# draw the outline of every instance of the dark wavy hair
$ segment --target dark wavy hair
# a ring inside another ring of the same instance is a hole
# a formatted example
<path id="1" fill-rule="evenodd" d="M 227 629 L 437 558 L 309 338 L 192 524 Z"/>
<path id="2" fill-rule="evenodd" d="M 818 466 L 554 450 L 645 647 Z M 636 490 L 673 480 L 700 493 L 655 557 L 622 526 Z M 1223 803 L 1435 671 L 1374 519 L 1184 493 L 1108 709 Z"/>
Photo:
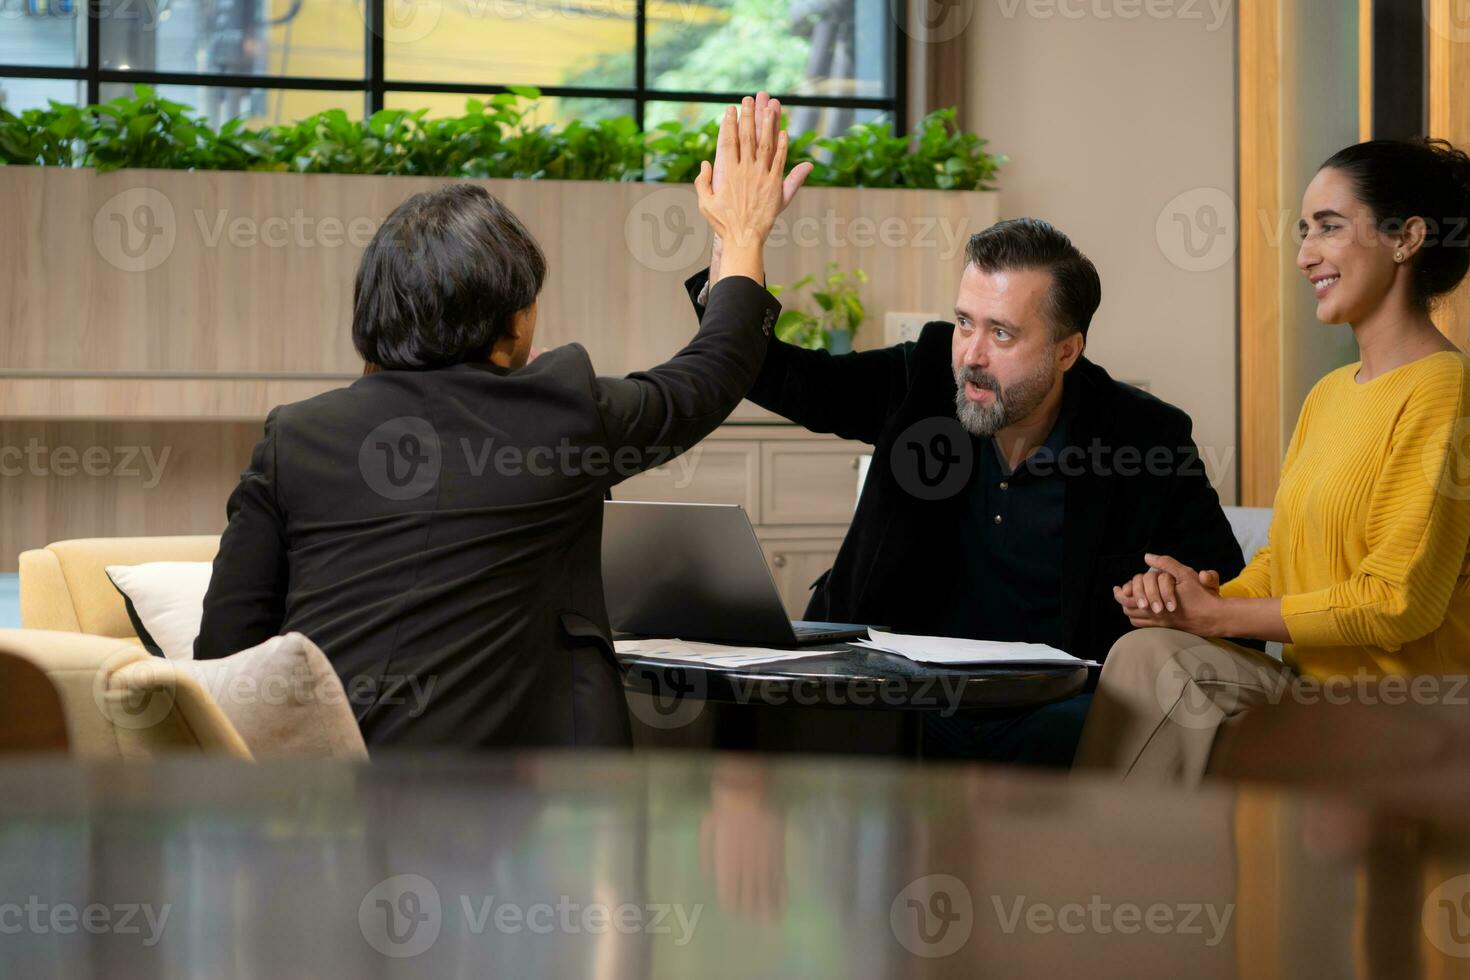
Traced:
<path id="1" fill-rule="evenodd" d="M 1375 140 L 1351 146 L 1336 153 L 1319 168 L 1339 170 L 1352 181 L 1357 196 L 1372 212 L 1379 229 L 1387 234 L 1398 234 L 1410 218 L 1421 217 L 1426 223 L 1426 241 L 1412 259 L 1416 303 L 1427 309 L 1436 298 L 1453 291 L 1470 271 L 1470 156 L 1441 139 Z"/>
<path id="2" fill-rule="evenodd" d="M 966 252 L 967 263 L 987 273 L 1024 269 L 1043 269 L 1051 272 L 1052 282 L 1048 304 L 1054 339 L 1059 341 L 1074 333 L 1081 333 L 1085 341 L 1090 322 L 1101 301 L 1100 279 L 1094 264 L 1060 231 L 1048 222 L 1033 218 L 1020 218 L 999 222 L 969 238 Z"/>
<path id="3" fill-rule="evenodd" d="M 487 359 L 494 343 L 508 327 L 514 315 L 534 304 L 548 274 L 544 252 L 531 234 L 506 206 L 478 185 L 460 184 L 413 196 L 391 212 L 366 249 L 359 266 L 354 289 L 352 332 L 354 345 L 369 369 L 426 370 Z"/>

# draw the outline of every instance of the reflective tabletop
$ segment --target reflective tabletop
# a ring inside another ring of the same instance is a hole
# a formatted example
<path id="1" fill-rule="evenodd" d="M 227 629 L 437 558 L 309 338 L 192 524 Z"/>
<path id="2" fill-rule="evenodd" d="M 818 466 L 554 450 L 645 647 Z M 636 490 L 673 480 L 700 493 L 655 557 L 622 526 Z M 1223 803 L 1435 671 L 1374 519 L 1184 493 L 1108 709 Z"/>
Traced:
<path id="1" fill-rule="evenodd" d="M 1440 786 L 1432 803 L 1412 807 L 1402 786 L 1360 801 L 1267 788 L 1210 788 L 1189 794 L 1027 772 L 828 758 L 547 753 L 473 758 L 383 757 L 371 765 L 171 763 L 100 768 L 39 760 L 0 767 L 0 977 L 639 977 L 1267 977 L 1466 976 L 1470 967 L 1470 828 L 1463 819 L 1466 790 Z"/>

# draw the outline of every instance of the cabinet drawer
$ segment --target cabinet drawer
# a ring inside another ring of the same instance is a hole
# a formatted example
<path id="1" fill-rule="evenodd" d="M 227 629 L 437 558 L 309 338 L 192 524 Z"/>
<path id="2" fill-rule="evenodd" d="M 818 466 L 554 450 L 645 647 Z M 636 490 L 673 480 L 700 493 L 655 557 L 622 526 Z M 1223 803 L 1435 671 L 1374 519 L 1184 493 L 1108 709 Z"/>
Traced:
<path id="1" fill-rule="evenodd" d="M 860 457 L 870 451 L 864 444 L 852 442 L 766 441 L 762 447 L 761 482 L 762 523 L 769 525 L 786 524 L 845 524 L 850 521 L 857 502 Z"/>
<path id="2" fill-rule="evenodd" d="M 761 546 L 789 617 L 793 619 L 802 619 L 811 595 L 810 586 L 832 566 L 842 542 L 842 537 L 826 539 L 761 539 Z"/>
<path id="3" fill-rule="evenodd" d="M 710 439 L 704 441 L 683 455 L 665 464 L 631 478 L 613 489 L 613 496 L 616 500 L 740 504 L 745 508 L 753 523 L 761 522 L 758 471 L 760 456 L 758 443 Z"/>

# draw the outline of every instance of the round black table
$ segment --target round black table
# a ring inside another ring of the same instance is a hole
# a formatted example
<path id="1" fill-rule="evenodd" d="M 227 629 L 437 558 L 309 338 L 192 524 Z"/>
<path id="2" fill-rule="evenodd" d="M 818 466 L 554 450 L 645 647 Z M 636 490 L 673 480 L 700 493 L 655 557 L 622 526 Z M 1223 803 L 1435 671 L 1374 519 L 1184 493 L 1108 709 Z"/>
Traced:
<path id="1" fill-rule="evenodd" d="M 963 709 L 1005 710 L 1046 704 L 1077 695 L 1087 686 L 1088 669 L 1084 666 L 971 667 L 921 664 L 897 655 L 846 644 L 819 647 L 825 655 L 773 663 L 731 668 L 676 662 L 638 654 L 619 654 L 637 743 L 647 747 L 684 747 L 839 752 L 916 755 L 922 753 L 922 717 L 925 712 L 947 715 Z"/>

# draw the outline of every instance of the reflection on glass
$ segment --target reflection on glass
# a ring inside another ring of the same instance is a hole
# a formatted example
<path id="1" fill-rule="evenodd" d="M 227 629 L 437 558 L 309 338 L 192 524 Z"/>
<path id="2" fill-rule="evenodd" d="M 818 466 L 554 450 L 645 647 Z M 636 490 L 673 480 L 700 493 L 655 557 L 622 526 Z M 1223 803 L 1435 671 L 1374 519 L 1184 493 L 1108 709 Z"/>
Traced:
<path id="1" fill-rule="evenodd" d="M 576 119 L 586 122 L 623 115 L 632 116 L 634 111 L 632 101 L 588 98 L 567 99 L 543 96 L 533 102 L 520 103 L 528 110 L 526 120 L 534 125 L 550 125 L 561 127 Z M 460 94 L 392 91 L 385 94 L 384 108 L 411 110 L 428 108 L 428 119 L 465 115 L 467 98 L 476 98 L 485 103 L 493 96 L 488 94 L 473 97 Z"/>
<path id="2" fill-rule="evenodd" d="M 362 0 L 179 0 L 124 3 L 119 0 L 107 8 L 100 22 L 101 67 L 122 70 L 330 77 L 361 77 L 365 70 L 365 34 Z"/>
<path id="3" fill-rule="evenodd" d="M 85 39 L 84 20 L 76 14 L 82 0 L 0 0 L 0 64 L 72 67 L 82 65 L 85 59 Z"/>
<path id="4" fill-rule="evenodd" d="M 33 108 L 45 108 L 51 100 L 71 104 L 79 104 L 82 98 L 82 83 L 76 80 L 60 79 L 0 78 L 0 107 L 14 113 Z"/>
<path id="5" fill-rule="evenodd" d="M 161 97 L 190 106 L 216 128 L 235 117 L 243 117 L 252 129 L 269 124 L 276 125 L 293 123 L 304 117 L 333 108 L 342 108 L 354 119 L 361 118 L 365 113 L 366 97 L 364 93 L 254 88 L 250 89 L 216 86 L 159 85 L 154 87 Z M 101 86 L 101 96 L 104 101 L 133 94 L 133 85 L 113 83 Z"/>
<path id="6" fill-rule="evenodd" d="M 607 64 L 599 84 L 624 88 L 633 87 L 633 53 L 636 42 L 636 5 L 632 0 L 388 0 L 385 9 L 385 68 L 389 79 L 466 83 L 560 85 L 583 64 Z"/>

